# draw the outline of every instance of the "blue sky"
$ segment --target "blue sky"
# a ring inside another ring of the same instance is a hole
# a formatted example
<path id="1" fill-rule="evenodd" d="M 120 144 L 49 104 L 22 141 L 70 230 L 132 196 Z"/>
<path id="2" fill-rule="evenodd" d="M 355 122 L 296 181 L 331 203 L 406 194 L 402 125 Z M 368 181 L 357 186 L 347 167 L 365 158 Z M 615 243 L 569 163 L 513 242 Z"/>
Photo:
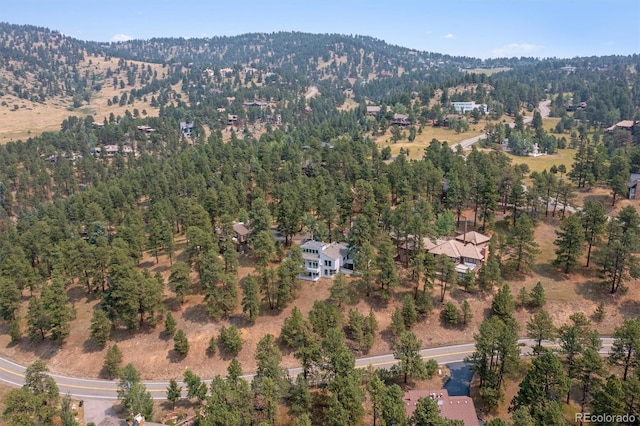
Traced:
<path id="1" fill-rule="evenodd" d="M 382 39 L 389 43 L 426 51 L 483 58 L 509 56 L 562 57 L 640 53 L 640 0 L 487 0 L 483 1 L 427 0 L 328 0 L 320 1 L 290 0 L 236 0 L 218 1 L 112 0 L 106 1 L 84 0 L 0 0 L 0 21 L 18 24 L 28 24 L 47 27 L 83 40 L 108 41 L 132 38 L 145 39 L 153 37 L 209 37 L 217 35 L 234 35 L 250 32 L 299 31 L 321 33 L 362 34 Z"/>

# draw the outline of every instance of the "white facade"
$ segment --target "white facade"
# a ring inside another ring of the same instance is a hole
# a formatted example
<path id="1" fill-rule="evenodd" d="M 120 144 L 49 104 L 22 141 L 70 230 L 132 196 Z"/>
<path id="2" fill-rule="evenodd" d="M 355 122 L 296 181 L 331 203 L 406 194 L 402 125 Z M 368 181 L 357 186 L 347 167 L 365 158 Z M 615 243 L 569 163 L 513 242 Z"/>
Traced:
<path id="1" fill-rule="evenodd" d="M 484 112 L 487 113 L 488 109 L 486 104 L 477 104 L 474 102 L 452 102 L 451 104 L 455 111 L 460 114 L 464 114 L 473 111 L 474 109 L 478 109 L 483 108 Z"/>
<path id="2" fill-rule="evenodd" d="M 304 271 L 298 278 L 311 281 L 316 281 L 322 278 L 333 278 L 339 271 L 348 274 L 353 273 L 353 259 L 350 258 L 348 247 L 346 243 L 327 243 L 318 241 L 310 240 L 301 245 L 304 262 Z"/>

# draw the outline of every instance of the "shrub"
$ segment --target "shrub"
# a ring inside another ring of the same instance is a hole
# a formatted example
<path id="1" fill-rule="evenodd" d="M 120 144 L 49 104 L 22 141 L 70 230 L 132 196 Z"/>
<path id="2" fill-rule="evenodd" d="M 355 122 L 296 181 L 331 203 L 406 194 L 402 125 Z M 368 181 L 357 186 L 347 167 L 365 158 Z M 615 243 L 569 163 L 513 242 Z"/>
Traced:
<path id="1" fill-rule="evenodd" d="M 539 280 L 538 283 L 535 285 L 530 294 L 529 305 L 534 308 L 538 308 L 543 307 L 546 302 L 546 297 L 544 288 Z"/>
<path id="2" fill-rule="evenodd" d="M 171 313 L 172 312 L 168 312 L 165 319 L 164 323 L 165 329 L 165 333 L 169 336 L 173 336 L 176 331 L 176 322 Z"/>
<path id="3" fill-rule="evenodd" d="M 459 310 L 456 305 L 451 302 L 447 302 L 444 306 L 442 312 L 442 319 L 445 323 L 453 325 L 457 325 L 460 321 L 461 314 Z"/>
<path id="4" fill-rule="evenodd" d="M 224 349 L 226 351 L 232 355 L 236 355 L 242 350 L 243 341 L 239 331 L 237 327 L 233 326 L 227 327 L 221 327 L 220 334 L 218 342 Z"/>
<path id="5" fill-rule="evenodd" d="M 184 331 L 180 329 L 176 333 L 174 337 L 174 350 L 178 353 L 183 356 L 187 354 L 189 350 L 189 343 Z"/>

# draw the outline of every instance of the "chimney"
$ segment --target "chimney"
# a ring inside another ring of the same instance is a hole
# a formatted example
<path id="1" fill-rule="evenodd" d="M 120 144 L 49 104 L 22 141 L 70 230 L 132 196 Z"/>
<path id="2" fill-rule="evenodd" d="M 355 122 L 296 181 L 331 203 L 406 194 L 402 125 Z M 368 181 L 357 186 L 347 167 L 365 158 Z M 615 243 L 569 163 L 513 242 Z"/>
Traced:
<path id="1" fill-rule="evenodd" d="M 467 230 L 467 218 L 465 217 L 464 225 L 464 229 L 463 240 L 465 247 L 467 244 L 466 236 Z"/>

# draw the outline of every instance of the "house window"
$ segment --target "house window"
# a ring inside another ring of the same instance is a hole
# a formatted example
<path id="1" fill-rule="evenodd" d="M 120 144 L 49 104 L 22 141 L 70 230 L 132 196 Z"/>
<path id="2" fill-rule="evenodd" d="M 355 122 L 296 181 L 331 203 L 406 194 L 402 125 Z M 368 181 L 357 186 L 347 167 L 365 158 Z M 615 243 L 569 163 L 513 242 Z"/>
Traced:
<path id="1" fill-rule="evenodd" d="M 336 270 L 331 270 L 329 271 L 331 276 L 334 276 L 336 272 Z"/>
<path id="2" fill-rule="evenodd" d="M 328 266 L 330 267 L 332 266 L 332 262 L 329 260 L 325 260 L 324 262 L 324 266 Z"/>
<path id="3" fill-rule="evenodd" d="M 329 275 L 329 270 L 325 269 L 324 270 L 324 274 L 325 276 Z"/>

